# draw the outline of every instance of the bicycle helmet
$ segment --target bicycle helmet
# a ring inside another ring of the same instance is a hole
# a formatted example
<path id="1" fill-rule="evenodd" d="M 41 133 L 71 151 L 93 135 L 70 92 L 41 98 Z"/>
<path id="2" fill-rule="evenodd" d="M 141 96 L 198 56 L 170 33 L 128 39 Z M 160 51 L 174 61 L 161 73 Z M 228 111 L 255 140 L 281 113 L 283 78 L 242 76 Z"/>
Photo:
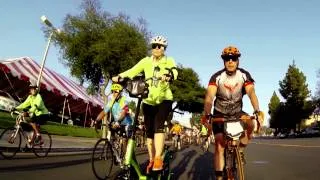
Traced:
<path id="1" fill-rule="evenodd" d="M 119 84 L 115 83 L 113 85 L 112 83 L 111 90 L 112 91 L 120 91 L 124 88 Z"/>
<path id="2" fill-rule="evenodd" d="M 225 48 L 224 48 L 222 52 L 221 57 L 223 58 L 227 56 L 235 56 L 240 57 L 241 55 L 240 51 L 235 47 L 233 46 L 229 46 Z"/>
<path id="3" fill-rule="evenodd" d="M 167 39 L 165 37 L 161 36 L 156 36 L 152 38 L 150 43 L 151 45 L 154 44 L 159 44 L 164 46 L 165 47 L 169 46 L 168 45 Z"/>
<path id="4" fill-rule="evenodd" d="M 38 86 L 37 87 L 37 82 L 32 80 L 30 80 L 29 82 L 29 86 L 30 90 L 32 88 L 37 88 Z"/>

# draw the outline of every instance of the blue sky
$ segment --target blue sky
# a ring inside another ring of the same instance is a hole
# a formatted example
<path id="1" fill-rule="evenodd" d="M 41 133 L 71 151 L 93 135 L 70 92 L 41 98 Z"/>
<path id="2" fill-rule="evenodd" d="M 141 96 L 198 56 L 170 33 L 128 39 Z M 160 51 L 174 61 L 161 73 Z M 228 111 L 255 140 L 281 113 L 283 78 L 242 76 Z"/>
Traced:
<path id="1" fill-rule="evenodd" d="M 161 34 L 167 37 L 169 42 L 167 54 L 175 58 L 176 62 L 192 68 L 198 73 L 202 84 L 206 86 L 212 74 L 223 67 L 220 55 L 223 48 L 228 45 L 236 45 L 242 53 L 239 66 L 248 70 L 256 81 L 256 90 L 260 103 L 261 108 L 264 112 L 268 111 L 267 105 L 274 90 L 278 90 L 279 86 L 278 82 L 283 79 L 289 65 L 294 59 L 297 66 L 306 76 L 308 84 L 313 96 L 316 89 L 317 71 L 320 67 L 319 55 L 320 29 L 319 24 L 320 10 L 320 1 L 314 0 L 303 1 L 299 0 L 283 1 L 271 0 L 267 1 L 259 0 L 233 0 L 227 1 L 207 0 L 197 1 L 185 0 L 177 1 L 164 0 L 160 1 L 134 0 L 121 0 L 108 1 L 104 0 L 102 4 L 103 9 L 114 14 L 122 12 L 130 16 L 134 20 L 142 16 L 148 23 L 148 29 L 154 34 Z M 0 59 L 24 56 L 28 56 L 40 62 L 42 58 L 47 40 L 41 30 L 42 25 L 39 18 L 45 14 L 58 29 L 62 24 L 63 20 L 67 13 L 75 15 L 79 13 L 80 0 L 57 0 L 53 1 L 45 0 L 22 0 L 18 1 L 12 0 L 0 5 Z M 51 45 L 47 60 L 47 67 L 69 77 L 67 68 L 62 65 L 58 60 L 60 56 L 58 50 Z M 252 113 L 252 108 L 247 97 L 244 97 L 244 109 L 248 112 Z"/>

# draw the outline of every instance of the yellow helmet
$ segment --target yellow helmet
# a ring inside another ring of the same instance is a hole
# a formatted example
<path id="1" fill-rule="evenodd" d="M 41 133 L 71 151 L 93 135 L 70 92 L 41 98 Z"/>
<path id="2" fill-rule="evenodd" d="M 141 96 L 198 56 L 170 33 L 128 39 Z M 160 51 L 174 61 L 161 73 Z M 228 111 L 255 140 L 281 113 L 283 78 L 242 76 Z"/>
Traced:
<path id="1" fill-rule="evenodd" d="M 120 91 L 124 88 L 119 84 L 115 83 L 113 85 L 112 83 L 111 90 L 112 91 Z"/>

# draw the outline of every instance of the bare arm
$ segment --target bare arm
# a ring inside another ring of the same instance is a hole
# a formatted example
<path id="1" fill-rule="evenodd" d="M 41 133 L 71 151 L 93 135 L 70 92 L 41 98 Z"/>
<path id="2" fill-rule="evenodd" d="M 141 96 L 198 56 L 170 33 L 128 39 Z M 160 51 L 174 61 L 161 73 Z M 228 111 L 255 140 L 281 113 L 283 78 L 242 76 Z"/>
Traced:
<path id="1" fill-rule="evenodd" d="M 204 103 L 204 111 L 206 115 L 211 113 L 212 106 L 213 100 L 213 99 L 216 95 L 217 91 L 217 86 L 213 85 L 209 85 L 207 89 L 207 90 Z"/>
<path id="2" fill-rule="evenodd" d="M 117 120 L 122 121 L 124 119 L 127 113 L 126 110 L 123 110 L 120 114 L 119 119 Z"/>
<path id="3" fill-rule="evenodd" d="M 256 111 L 260 111 L 258 99 L 255 92 L 254 85 L 252 84 L 248 85 L 245 88 L 245 90 L 251 102 L 252 106 L 255 112 Z"/>
<path id="4" fill-rule="evenodd" d="M 104 110 L 103 112 L 102 110 L 97 117 L 96 120 L 96 121 L 100 121 L 104 118 L 105 114 Z"/>

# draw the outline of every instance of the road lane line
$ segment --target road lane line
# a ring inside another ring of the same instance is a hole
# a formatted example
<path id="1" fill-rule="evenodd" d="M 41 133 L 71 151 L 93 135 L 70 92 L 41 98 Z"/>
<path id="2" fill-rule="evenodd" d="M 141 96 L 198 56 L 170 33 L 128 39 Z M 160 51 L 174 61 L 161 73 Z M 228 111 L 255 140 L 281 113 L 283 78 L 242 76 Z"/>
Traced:
<path id="1" fill-rule="evenodd" d="M 251 142 L 254 144 L 258 144 L 265 145 L 274 146 L 289 147 L 295 147 L 310 148 L 320 148 L 320 146 L 310 145 L 301 145 L 285 144 L 277 144 L 267 143 L 255 142 Z"/>

